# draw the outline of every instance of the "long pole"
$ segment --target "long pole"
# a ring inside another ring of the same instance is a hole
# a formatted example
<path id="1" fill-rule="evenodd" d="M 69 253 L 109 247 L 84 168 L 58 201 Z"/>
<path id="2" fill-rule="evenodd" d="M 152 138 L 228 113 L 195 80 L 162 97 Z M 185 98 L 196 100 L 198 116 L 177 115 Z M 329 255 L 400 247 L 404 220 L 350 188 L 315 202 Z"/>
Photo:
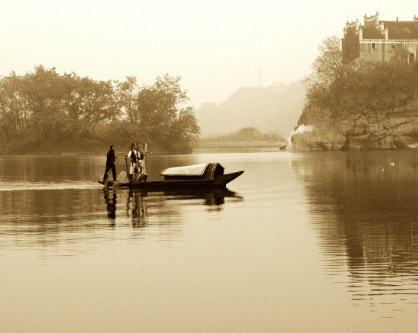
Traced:
<path id="1" fill-rule="evenodd" d="M 129 172 L 130 172 L 128 164 L 128 157 L 129 156 L 125 155 L 125 159 L 127 172 L 129 182 L 132 182 L 131 178 L 130 180 L 130 176 Z"/>

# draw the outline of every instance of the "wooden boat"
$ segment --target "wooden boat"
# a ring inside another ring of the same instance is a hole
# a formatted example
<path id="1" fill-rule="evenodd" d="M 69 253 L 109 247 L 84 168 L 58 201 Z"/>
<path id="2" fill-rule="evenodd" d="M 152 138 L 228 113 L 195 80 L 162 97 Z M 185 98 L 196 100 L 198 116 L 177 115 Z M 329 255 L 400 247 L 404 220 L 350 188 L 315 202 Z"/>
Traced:
<path id="1" fill-rule="evenodd" d="M 109 180 L 106 185 L 104 181 L 99 181 L 99 183 L 109 187 L 115 187 L 137 189 L 141 189 L 151 191 L 180 190 L 181 189 L 202 189 L 225 188 L 227 184 L 235 179 L 244 173 L 244 171 L 240 171 L 228 174 L 224 174 L 224 168 L 218 163 L 207 163 L 196 165 L 170 168 L 163 170 L 159 175 L 164 177 L 162 181 L 137 181 L 139 180 L 128 181 L 127 177 L 119 176 L 115 182 Z"/>

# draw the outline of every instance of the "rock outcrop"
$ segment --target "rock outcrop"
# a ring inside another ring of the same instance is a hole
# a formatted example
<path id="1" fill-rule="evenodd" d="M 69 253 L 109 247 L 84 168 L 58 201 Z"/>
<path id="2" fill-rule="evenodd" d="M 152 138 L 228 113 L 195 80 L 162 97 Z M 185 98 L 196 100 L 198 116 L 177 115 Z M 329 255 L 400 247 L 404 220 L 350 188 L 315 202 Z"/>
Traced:
<path id="1" fill-rule="evenodd" d="M 343 118 L 338 118 L 332 117 L 330 110 L 309 109 L 305 109 L 298 122 L 298 126 L 292 134 L 287 147 L 294 151 L 318 151 L 341 150 L 365 150 L 388 149 L 418 149 L 418 102 L 415 102 L 403 108 L 399 108 L 389 112 L 367 112 L 360 114 L 350 114 Z"/>

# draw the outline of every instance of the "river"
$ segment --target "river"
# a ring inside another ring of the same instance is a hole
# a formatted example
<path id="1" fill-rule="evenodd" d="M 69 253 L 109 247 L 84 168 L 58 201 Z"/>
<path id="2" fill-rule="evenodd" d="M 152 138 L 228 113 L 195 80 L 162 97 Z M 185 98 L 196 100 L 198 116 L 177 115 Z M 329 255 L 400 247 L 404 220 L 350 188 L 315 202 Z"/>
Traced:
<path id="1" fill-rule="evenodd" d="M 162 168 L 218 161 L 229 172 L 244 170 L 244 174 L 228 185 L 228 191 L 184 192 L 141 192 L 122 189 L 105 191 L 96 181 L 104 176 L 105 157 L 0 157 L 0 332 L 310 332 L 415 332 L 418 308 L 418 157 L 414 151 L 335 152 L 301 154 L 269 151 L 246 151 L 217 153 L 201 152 L 190 155 L 149 156 L 146 162 L 150 180 L 157 180 Z M 117 171 L 125 169 L 124 158 L 118 156 Z"/>

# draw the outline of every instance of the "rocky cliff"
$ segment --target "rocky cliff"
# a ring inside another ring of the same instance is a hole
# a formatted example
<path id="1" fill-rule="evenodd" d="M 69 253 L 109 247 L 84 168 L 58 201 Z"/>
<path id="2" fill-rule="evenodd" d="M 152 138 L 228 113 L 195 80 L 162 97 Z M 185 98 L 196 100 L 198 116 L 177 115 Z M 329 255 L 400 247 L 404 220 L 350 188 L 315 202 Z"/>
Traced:
<path id="1" fill-rule="evenodd" d="M 344 117 L 334 118 L 329 110 L 309 109 L 304 110 L 298 122 L 298 126 L 292 134 L 287 146 L 287 148 L 296 151 L 318 151 L 341 150 L 365 150 L 388 149 L 418 149 L 418 102 L 415 102 L 405 107 L 385 112 L 367 112 L 360 114 L 350 114 Z"/>

